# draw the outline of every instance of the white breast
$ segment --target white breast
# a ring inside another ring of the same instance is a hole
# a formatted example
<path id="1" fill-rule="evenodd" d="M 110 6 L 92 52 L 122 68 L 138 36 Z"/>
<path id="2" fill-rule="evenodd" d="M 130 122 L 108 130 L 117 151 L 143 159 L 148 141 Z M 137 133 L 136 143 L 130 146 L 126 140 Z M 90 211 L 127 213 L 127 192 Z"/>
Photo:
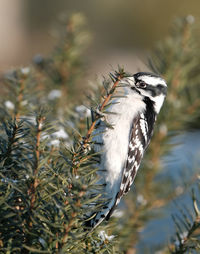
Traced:
<path id="1" fill-rule="evenodd" d="M 102 181 L 106 182 L 106 192 L 113 192 L 111 193 L 117 192 L 120 184 L 125 162 L 127 158 L 129 139 L 130 131 L 134 117 L 140 112 L 144 111 L 145 105 L 140 96 L 140 95 L 130 89 L 130 87 L 125 87 L 118 92 L 122 92 L 128 97 L 124 98 L 117 98 L 112 102 L 116 103 L 109 107 L 108 111 L 110 111 L 117 114 L 110 114 L 106 115 L 106 121 L 113 126 L 114 129 L 108 128 L 102 121 L 100 126 L 96 132 L 100 132 L 105 131 L 104 133 L 96 136 L 94 140 L 104 144 L 100 146 L 95 144 L 95 151 L 101 151 L 101 162 L 99 166 L 100 170 L 106 170 L 106 172 L 102 171 L 101 175 L 103 179 Z"/>

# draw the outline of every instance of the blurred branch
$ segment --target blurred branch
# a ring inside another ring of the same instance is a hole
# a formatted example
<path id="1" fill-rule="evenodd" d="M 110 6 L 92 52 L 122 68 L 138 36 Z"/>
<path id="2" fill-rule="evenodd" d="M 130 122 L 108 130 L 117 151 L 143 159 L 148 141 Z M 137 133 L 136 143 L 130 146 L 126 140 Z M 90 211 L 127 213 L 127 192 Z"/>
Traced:
<path id="1" fill-rule="evenodd" d="M 175 245 L 170 246 L 170 250 L 172 254 L 179 254 L 194 250 L 199 251 L 200 249 L 199 239 L 200 229 L 200 212 L 195 195 L 193 190 L 192 198 L 193 196 L 193 208 L 195 213 L 195 217 L 193 221 L 191 222 L 187 215 L 182 212 L 183 216 L 183 219 L 179 217 L 175 216 L 174 221 L 177 227 L 177 231 L 176 236 L 177 234 L 177 241 L 173 244 Z M 183 226 L 184 227 L 185 227 L 184 231 L 182 231 Z"/>

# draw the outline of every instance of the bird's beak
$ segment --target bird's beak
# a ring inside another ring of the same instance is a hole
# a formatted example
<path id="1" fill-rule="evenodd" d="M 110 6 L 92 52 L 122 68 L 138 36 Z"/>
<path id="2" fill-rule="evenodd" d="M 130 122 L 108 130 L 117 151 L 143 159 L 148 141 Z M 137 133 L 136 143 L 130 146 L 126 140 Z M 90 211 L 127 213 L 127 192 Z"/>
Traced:
<path id="1" fill-rule="evenodd" d="M 134 76 L 131 76 L 124 79 L 125 85 L 126 83 L 128 87 L 129 86 L 132 87 L 130 88 L 135 87 L 135 80 Z"/>

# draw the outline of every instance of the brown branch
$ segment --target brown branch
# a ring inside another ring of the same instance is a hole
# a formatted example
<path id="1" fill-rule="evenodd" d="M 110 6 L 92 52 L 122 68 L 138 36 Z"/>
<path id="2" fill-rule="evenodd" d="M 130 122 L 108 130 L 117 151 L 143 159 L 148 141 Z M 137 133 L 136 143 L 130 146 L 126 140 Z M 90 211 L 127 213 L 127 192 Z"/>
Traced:
<path id="1" fill-rule="evenodd" d="M 124 75 L 120 73 L 119 73 L 116 79 L 116 80 L 113 85 L 108 94 L 105 98 L 99 109 L 100 111 L 101 112 L 102 112 L 104 108 L 110 100 L 112 95 L 120 81 L 123 77 Z M 94 121 L 92 123 L 88 131 L 84 140 L 84 144 L 87 144 L 95 127 L 95 125 L 97 121 L 99 118 L 99 116 L 96 116 Z"/>
<path id="2" fill-rule="evenodd" d="M 71 215 L 71 220 L 70 218 L 69 222 L 67 226 L 65 226 L 65 232 L 62 242 L 62 246 L 60 247 L 64 247 L 63 246 L 66 242 L 68 237 L 68 233 L 69 233 L 74 223 L 74 218 L 76 218 L 77 214 L 76 212 L 72 212 Z M 81 197 L 85 195 L 85 190 L 83 187 L 83 190 L 79 192 L 77 202 L 75 204 L 76 207 L 81 207 Z M 67 202 L 64 203 L 67 204 Z"/>
<path id="3" fill-rule="evenodd" d="M 45 117 L 41 116 L 39 116 L 36 121 L 37 121 L 36 132 L 36 137 L 35 152 L 36 156 L 35 163 L 33 170 L 33 181 L 30 186 L 30 187 L 27 192 L 28 196 L 30 196 L 30 209 L 29 207 L 30 212 L 27 220 L 27 224 L 29 228 L 30 232 L 33 226 L 31 216 L 33 208 L 34 209 L 36 198 L 36 192 L 39 181 L 38 180 L 38 175 L 40 155 L 40 149 L 41 135 L 44 119 L 45 121 Z M 32 235 L 30 234 L 28 234 L 25 240 L 26 245 L 29 246 L 31 243 L 32 245 Z M 25 249 L 23 249 L 23 253 L 29 253 L 29 251 Z"/>
<path id="4" fill-rule="evenodd" d="M 36 197 L 36 189 L 38 185 L 38 177 L 37 179 L 38 171 L 38 167 L 40 156 L 40 148 L 39 150 L 40 144 L 42 128 L 42 125 L 45 119 L 45 117 L 39 117 L 37 120 L 37 128 L 36 141 L 36 145 L 35 150 L 36 148 L 36 158 L 34 170 L 33 174 L 34 176 L 34 180 L 28 192 L 30 195 L 31 193 L 31 200 L 30 205 L 31 209 L 33 209 Z"/>
<path id="5" fill-rule="evenodd" d="M 74 219 L 77 215 L 78 214 L 74 212 L 71 214 L 71 218 L 72 217 L 67 226 L 65 226 L 65 234 L 62 241 L 62 246 L 65 244 L 68 237 L 68 234 L 74 222 Z"/>

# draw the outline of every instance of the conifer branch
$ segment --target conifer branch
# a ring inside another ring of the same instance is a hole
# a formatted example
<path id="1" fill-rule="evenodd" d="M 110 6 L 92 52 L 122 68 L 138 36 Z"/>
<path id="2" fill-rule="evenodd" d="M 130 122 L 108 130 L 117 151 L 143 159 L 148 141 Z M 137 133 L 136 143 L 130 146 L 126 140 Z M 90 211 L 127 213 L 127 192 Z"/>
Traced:
<path id="1" fill-rule="evenodd" d="M 65 244 L 67 240 L 68 234 L 73 224 L 74 220 L 74 219 L 77 215 L 74 211 L 71 215 L 71 219 L 69 221 L 67 226 L 65 226 L 65 233 L 62 241 L 62 245 L 64 245 Z"/>
<path id="2" fill-rule="evenodd" d="M 99 107 L 99 112 L 103 112 L 103 110 L 110 100 L 114 92 L 120 81 L 125 75 L 124 71 L 123 70 L 119 70 L 119 72 L 116 72 L 114 76 L 112 74 L 112 81 L 113 79 L 115 80 L 113 85 L 110 90 L 110 91 L 107 92 L 106 96 L 104 96 L 104 100 L 100 106 Z M 95 125 L 97 121 L 100 117 L 100 115 L 98 114 L 96 114 L 92 123 L 85 137 L 83 142 L 85 146 L 89 141 L 92 133 L 94 131 Z"/>
<path id="3" fill-rule="evenodd" d="M 35 150 L 36 156 L 35 165 L 33 173 L 34 178 L 30 188 L 28 192 L 32 195 L 31 196 L 30 208 L 33 209 L 36 197 L 36 189 L 38 185 L 38 176 L 37 178 L 39 168 L 38 168 L 40 157 L 40 145 L 41 135 L 43 123 L 45 119 L 46 118 L 42 116 L 38 116 L 36 120 L 37 121 L 37 125 L 36 142 Z"/>
<path id="4" fill-rule="evenodd" d="M 193 190 L 192 195 L 193 203 L 193 207 L 195 215 L 195 218 L 192 223 L 190 221 L 184 213 L 184 215 L 183 221 L 181 218 L 173 216 L 173 220 L 177 227 L 177 232 L 178 244 L 176 243 L 170 247 L 171 251 L 172 254 L 178 254 L 185 253 L 192 250 L 200 250 L 200 245 L 198 244 L 199 240 L 200 220 L 200 213 L 199 206 L 197 203 L 197 201 Z M 182 227 L 185 225 L 186 232 L 183 232 Z"/>
<path id="5" fill-rule="evenodd" d="M 87 160 L 88 158 L 79 155 L 82 151 L 82 149 L 86 149 L 88 148 L 88 144 L 90 140 L 92 132 L 94 131 L 97 120 L 101 118 L 101 114 L 95 114 L 95 115 L 92 120 L 92 122 L 88 130 L 86 135 L 80 143 L 83 145 L 77 149 L 78 150 L 73 151 L 72 156 L 72 174 L 76 175 L 78 170 L 78 169 L 83 161 Z M 119 68 L 119 69 L 118 73 L 116 70 L 115 75 L 110 74 L 111 79 L 113 83 L 113 84 L 109 91 L 106 91 L 106 96 L 103 96 L 104 99 L 101 105 L 99 105 L 97 109 L 99 113 L 103 113 L 104 108 L 106 107 L 110 100 L 113 94 L 121 79 L 126 75 L 123 69 Z"/>
<path id="6" fill-rule="evenodd" d="M 71 215 L 71 219 L 69 221 L 67 227 L 65 224 L 65 232 L 62 242 L 62 246 L 66 243 L 68 235 L 68 234 L 70 231 L 70 230 L 74 223 L 74 220 L 77 216 L 77 214 L 74 210 Z M 79 207 L 83 206 L 81 204 L 81 196 L 82 198 L 85 194 L 85 192 L 86 186 L 83 186 L 81 191 L 79 192 L 77 200 L 75 204 L 74 203 L 75 207 L 81 208 Z"/>
<path id="7" fill-rule="evenodd" d="M 17 134 L 19 127 L 16 123 L 16 121 L 14 121 L 14 123 L 10 126 L 11 128 L 11 130 L 8 130 L 8 128 L 5 124 L 5 129 L 8 135 L 9 132 L 11 134 L 9 135 L 8 136 L 8 144 L 5 154 L 2 155 L 3 158 L 6 158 L 4 165 L 5 166 L 8 161 L 11 154 L 13 145 L 14 145 Z"/>

